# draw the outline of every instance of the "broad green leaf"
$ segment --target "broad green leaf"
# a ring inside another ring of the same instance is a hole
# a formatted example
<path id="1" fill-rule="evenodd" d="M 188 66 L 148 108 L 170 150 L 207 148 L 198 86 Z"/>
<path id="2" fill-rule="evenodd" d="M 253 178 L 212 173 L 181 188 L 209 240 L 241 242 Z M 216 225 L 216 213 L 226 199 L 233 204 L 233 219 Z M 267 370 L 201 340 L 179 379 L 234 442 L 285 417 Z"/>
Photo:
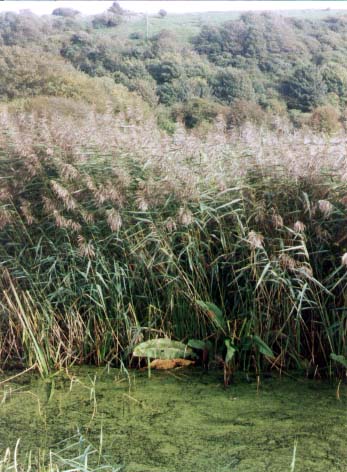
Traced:
<path id="1" fill-rule="evenodd" d="M 271 349 L 259 336 L 255 335 L 251 338 L 253 339 L 253 343 L 258 347 L 259 351 L 259 352 L 268 357 L 274 357 L 274 355 Z"/>
<path id="2" fill-rule="evenodd" d="M 188 342 L 188 346 L 194 349 L 201 350 L 202 350 L 206 349 L 206 345 L 205 341 L 200 340 L 196 339 L 190 339 Z"/>
<path id="3" fill-rule="evenodd" d="M 236 348 L 234 345 L 232 345 L 229 339 L 225 339 L 225 344 L 227 348 L 227 352 L 225 358 L 225 363 L 227 364 L 232 360 L 237 349 Z"/>
<path id="4" fill-rule="evenodd" d="M 330 356 L 331 359 L 347 368 L 347 359 L 342 355 L 336 355 L 335 353 L 331 353 Z"/>
<path id="5" fill-rule="evenodd" d="M 199 300 L 197 300 L 198 305 L 206 311 L 210 319 L 216 327 L 224 331 L 226 330 L 227 326 L 222 312 L 216 305 L 211 302 L 206 302 Z"/>
<path id="6" fill-rule="evenodd" d="M 170 359 L 179 358 L 196 357 L 195 353 L 193 352 L 191 348 L 184 344 L 178 341 L 174 341 L 168 338 L 161 338 L 157 339 L 153 339 L 146 342 L 141 343 L 135 347 L 133 352 L 133 356 L 138 357 L 150 358 L 159 359 Z"/>
<path id="7" fill-rule="evenodd" d="M 207 349 L 210 353 L 212 350 L 212 343 L 208 340 L 209 341 L 204 341 L 196 339 L 190 339 L 188 342 L 188 346 L 194 349 L 201 350 Z"/>

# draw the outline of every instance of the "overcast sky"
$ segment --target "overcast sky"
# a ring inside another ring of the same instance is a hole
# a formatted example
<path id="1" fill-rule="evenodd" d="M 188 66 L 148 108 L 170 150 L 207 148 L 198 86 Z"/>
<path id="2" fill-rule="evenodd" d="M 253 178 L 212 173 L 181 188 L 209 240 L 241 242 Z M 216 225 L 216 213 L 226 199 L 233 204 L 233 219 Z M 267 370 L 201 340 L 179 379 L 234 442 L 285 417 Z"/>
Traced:
<path id="1" fill-rule="evenodd" d="M 179 0 L 171 1 L 167 0 L 163 1 L 123 1 L 119 0 L 119 4 L 125 9 L 140 12 L 157 13 L 159 9 L 163 8 L 169 13 L 196 12 L 216 11 L 249 10 L 312 9 L 324 9 L 328 8 L 335 9 L 347 9 L 347 1 L 241 1 L 203 1 L 195 0 L 187 1 Z M 22 9 L 28 9 L 37 14 L 50 14 L 54 8 L 62 6 L 74 8 L 86 14 L 92 14 L 101 12 L 107 9 L 114 2 L 110 1 L 48 1 L 14 1 L 5 0 L 0 2 L 0 11 L 19 11 Z"/>

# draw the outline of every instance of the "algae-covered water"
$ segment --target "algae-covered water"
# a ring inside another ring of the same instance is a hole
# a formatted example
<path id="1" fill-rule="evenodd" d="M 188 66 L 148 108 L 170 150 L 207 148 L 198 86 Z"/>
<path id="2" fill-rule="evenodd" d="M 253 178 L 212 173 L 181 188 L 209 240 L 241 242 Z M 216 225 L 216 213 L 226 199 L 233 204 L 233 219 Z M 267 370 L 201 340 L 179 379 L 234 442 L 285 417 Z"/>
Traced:
<path id="1" fill-rule="evenodd" d="M 77 431 L 98 447 L 102 442 L 102 453 L 110 463 L 123 465 L 126 472 L 159 472 L 280 471 L 347 471 L 347 386 L 341 386 L 339 401 L 336 397 L 336 388 L 323 382 L 282 378 L 263 380 L 258 392 L 256 383 L 248 383 L 241 378 L 225 391 L 218 373 L 205 373 L 197 370 L 166 372 L 153 372 L 149 380 L 146 372 L 123 375 L 118 370 L 93 369 L 83 368 L 59 375 L 43 381 L 30 373 L 0 385 L 0 454 L 8 447 L 14 448 L 19 437 L 21 453 L 59 448 L 58 443 L 75 435 Z M 291 469 L 295 443 L 297 444 L 295 466 Z"/>

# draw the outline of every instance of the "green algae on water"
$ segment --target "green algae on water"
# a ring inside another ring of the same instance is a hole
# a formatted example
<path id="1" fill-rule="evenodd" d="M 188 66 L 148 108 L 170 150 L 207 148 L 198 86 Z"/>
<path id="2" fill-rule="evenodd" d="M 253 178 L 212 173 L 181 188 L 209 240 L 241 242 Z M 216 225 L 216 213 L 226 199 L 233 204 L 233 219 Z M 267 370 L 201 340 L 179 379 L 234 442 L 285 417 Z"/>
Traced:
<path id="1" fill-rule="evenodd" d="M 153 373 L 149 381 L 146 373 L 132 373 L 127 377 L 121 376 L 119 370 L 111 369 L 80 368 L 72 370 L 69 376 L 63 374 L 44 381 L 28 374 L 0 387 L 0 448 L 2 453 L 7 447 L 14 448 L 17 438 L 21 440 L 21 453 L 55 450 L 58 444 L 79 432 L 92 444 L 98 445 L 102 433 L 102 453 L 110 464 L 123 464 L 126 472 L 252 471 L 290 471 L 296 443 L 295 471 L 347 471 L 347 449 L 345 443 L 347 428 L 347 387 L 341 387 L 339 402 L 332 386 L 320 382 L 286 379 L 268 379 L 263 381 L 258 392 L 256 385 L 239 380 L 225 391 L 221 385 L 219 373 L 204 373 L 197 370 Z"/>

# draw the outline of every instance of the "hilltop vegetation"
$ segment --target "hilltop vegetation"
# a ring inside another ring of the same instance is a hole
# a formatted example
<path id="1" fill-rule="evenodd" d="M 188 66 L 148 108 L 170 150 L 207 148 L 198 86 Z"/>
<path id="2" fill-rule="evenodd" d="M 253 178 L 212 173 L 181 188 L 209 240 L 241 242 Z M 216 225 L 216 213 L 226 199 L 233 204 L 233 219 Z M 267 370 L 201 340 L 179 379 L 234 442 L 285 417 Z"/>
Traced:
<path id="1" fill-rule="evenodd" d="M 149 33 L 147 38 L 144 17 L 124 11 L 116 3 L 105 13 L 89 17 L 82 16 L 76 10 L 56 9 L 51 16 L 39 17 L 28 12 L 17 14 L 8 12 L 0 15 L 1 74 L 0 99 L 5 100 L 40 94 L 80 98 L 92 102 L 100 92 L 100 78 L 107 78 L 107 84 L 120 84 L 141 97 L 156 113 L 159 125 L 168 131 L 173 131 L 175 121 L 182 121 L 189 129 L 211 122 L 221 114 L 232 128 L 248 121 L 274 127 L 278 117 L 296 127 L 309 126 L 321 131 L 334 132 L 345 123 L 347 92 L 347 70 L 344 59 L 347 52 L 347 17 L 341 14 L 332 16 L 328 11 L 318 19 L 263 13 L 232 14 L 233 19 L 223 23 L 219 14 L 203 15 L 181 16 L 158 16 L 149 19 Z M 94 81 L 88 81 L 86 75 L 92 77 Z"/>

